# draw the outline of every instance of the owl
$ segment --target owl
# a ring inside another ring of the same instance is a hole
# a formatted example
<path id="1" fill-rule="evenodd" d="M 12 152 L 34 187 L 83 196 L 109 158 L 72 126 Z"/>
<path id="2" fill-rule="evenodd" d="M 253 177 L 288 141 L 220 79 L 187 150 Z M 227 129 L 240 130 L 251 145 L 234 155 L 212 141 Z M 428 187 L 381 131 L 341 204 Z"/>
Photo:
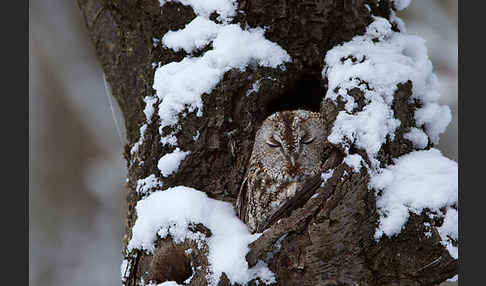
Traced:
<path id="1" fill-rule="evenodd" d="M 319 113 L 302 110 L 276 112 L 268 117 L 256 133 L 255 140 L 247 171 L 246 177 L 240 189 L 237 202 L 237 209 L 239 217 L 246 223 L 252 233 L 262 232 L 269 223 L 270 218 L 295 196 L 311 178 L 318 178 L 317 187 L 320 183 L 320 176 L 323 162 L 325 158 L 326 136 L 323 122 Z"/>

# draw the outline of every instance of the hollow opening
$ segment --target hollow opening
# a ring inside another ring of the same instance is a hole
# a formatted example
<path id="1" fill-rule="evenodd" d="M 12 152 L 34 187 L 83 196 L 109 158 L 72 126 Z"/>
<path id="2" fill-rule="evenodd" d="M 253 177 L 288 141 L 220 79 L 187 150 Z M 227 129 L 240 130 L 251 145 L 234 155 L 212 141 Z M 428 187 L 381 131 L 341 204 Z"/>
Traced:
<path id="1" fill-rule="evenodd" d="M 271 100 L 266 105 L 266 117 L 278 111 L 302 109 L 318 112 L 320 107 L 320 104 L 325 94 L 326 90 L 320 78 L 313 75 L 302 75 L 293 82 L 288 85 L 284 90 L 282 94 Z"/>

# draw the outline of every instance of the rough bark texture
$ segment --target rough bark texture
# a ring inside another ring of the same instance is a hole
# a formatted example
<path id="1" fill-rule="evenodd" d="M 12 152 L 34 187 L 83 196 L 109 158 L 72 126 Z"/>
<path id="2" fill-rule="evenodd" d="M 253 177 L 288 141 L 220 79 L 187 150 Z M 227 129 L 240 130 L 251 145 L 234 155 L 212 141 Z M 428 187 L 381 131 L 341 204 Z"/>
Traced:
<path id="1" fill-rule="evenodd" d="M 180 185 L 192 187 L 205 192 L 213 198 L 234 203 L 245 174 L 256 130 L 267 116 L 277 110 L 303 108 L 321 112 L 330 131 L 337 114 L 343 107 L 323 100 L 327 86 L 321 75 L 324 55 L 332 47 L 362 33 L 375 15 L 388 18 L 393 7 L 390 0 L 307 0 L 303 1 L 281 0 L 241 0 L 235 22 L 267 28 L 265 36 L 285 49 L 294 60 L 284 70 L 253 67 L 244 72 L 233 70 L 227 73 L 211 94 L 203 94 L 204 116 L 198 118 L 193 112 L 180 119 L 182 129 L 178 136 L 178 145 L 192 152 L 182 163 L 177 174 L 164 179 L 164 188 Z M 425 216 L 412 215 L 401 235 L 376 242 L 373 237 L 378 220 L 374 193 L 367 188 L 369 176 L 363 167 L 361 173 L 353 173 L 346 164 L 339 164 L 328 184 L 318 190 L 319 195 L 274 225 L 253 243 L 246 260 L 253 265 L 258 258 L 266 259 L 268 253 L 274 250 L 275 242 L 285 235 L 281 250 L 268 260 L 270 269 L 277 275 L 279 285 L 435 285 L 455 275 L 458 264 L 439 243 L 440 237 L 436 234 L 429 238 L 424 235 L 423 222 L 430 220 Z M 128 165 L 128 208 L 124 248 L 131 237 L 131 229 L 136 220 L 135 205 L 140 198 L 135 191 L 137 180 L 160 172 L 157 168 L 158 159 L 171 149 L 161 146 L 156 123 L 148 126 L 144 142 L 137 153 L 132 156 L 129 151 L 139 136 L 139 129 L 145 118 L 143 97 L 153 95 L 154 62 L 166 63 L 182 60 L 186 53 L 153 46 L 151 38 L 161 38 L 167 31 L 181 29 L 196 16 L 191 8 L 171 1 L 160 7 L 158 0 L 77 0 L 86 20 L 89 33 L 108 81 L 124 115 L 128 142 L 124 152 Z M 193 275 L 190 285 L 206 285 L 207 249 L 198 249 L 191 241 L 179 246 L 167 239 L 158 242 L 156 254 L 151 255 L 141 252 L 124 253 L 132 266 L 125 285 L 139 285 L 141 278 L 159 283 L 168 280 L 183 281 Z M 413 150 L 411 143 L 402 136 L 413 125 L 414 104 L 408 102 L 411 92 L 411 83 L 399 85 L 394 105 L 395 116 L 402 122 L 394 141 L 386 143 L 378 155 L 383 167 L 397 157 Z M 256 80 L 260 81 L 260 90 L 246 95 Z M 358 103 L 363 101 L 363 95 L 358 91 L 350 91 Z M 210 236 L 210 231 L 201 226 L 194 226 L 194 230 Z M 224 274 L 219 285 L 231 285 Z M 200 136 L 197 144 L 192 138 L 199 130 Z M 354 151 L 367 158 L 363 149 Z M 185 254 L 184 249 L 193 249 L 192 254 Z M 430 221 L 431 225 L 440 225 L 440 221 Z M 193 273 L 197 265 L 202 268 Z"/>

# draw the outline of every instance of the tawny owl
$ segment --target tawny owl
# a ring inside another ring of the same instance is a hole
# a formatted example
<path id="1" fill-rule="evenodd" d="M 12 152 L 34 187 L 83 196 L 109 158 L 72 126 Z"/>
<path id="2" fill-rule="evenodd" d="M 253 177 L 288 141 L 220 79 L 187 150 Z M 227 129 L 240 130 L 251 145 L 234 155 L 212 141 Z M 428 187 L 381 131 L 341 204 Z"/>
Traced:
<path id="1" fill-rule="evenodd" d="M 302 110 L 276 112 L 265 120 L 256 134 L 254 145 L 250 160 L 246 178 L 240 190 L 237 205 L 239 217 L 248 225 L 251 232 L 262 232 L 269 221 L 270 217 L 274 214 L 300 190 L 305 182 L 309 182 L 309 178 L 317 178 L 320 185 L 320 174 L 322 170 L 322 164 L 326 156 L 326 136 L 322 120 L 319 113 Z"/>

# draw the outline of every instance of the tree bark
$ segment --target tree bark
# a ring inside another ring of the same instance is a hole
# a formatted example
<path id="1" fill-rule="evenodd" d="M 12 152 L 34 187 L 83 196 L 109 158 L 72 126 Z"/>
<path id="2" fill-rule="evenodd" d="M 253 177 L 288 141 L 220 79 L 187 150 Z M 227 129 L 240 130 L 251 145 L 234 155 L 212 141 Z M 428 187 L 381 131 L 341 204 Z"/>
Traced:
<path id="1" fill-rule="evenodd" d="M 302 1 L 280 0 L 240 0 L 235 21 L 251 27 L 266 27 L 265 37 L 278 44 L 288 52 L 293 60 L 284 70 L 258 67 L 229 71 L 211 93 L 203 95 L 204 115 L 198 118 L 193 112 L 180 119 L 181 129 L 178 136 L 179 147 L 192 152 L 182 163 L 177 173 L 164 179 L 164 188 L 182 185 L 192 187 L 207 193 L 209 197 L 235 204 L 252 149 L 255 132 L 266 117 L 275 111 L 301 108 L 321 112 L 326 121 L 326 128 L 330 131 L 338 113 L 345 106 L 335 106 L 333 102 L 323 100 L 327 87 L 326 80 L 322 78 L 323 59 L 327 51 L 336 45 L 364 33 L 373 16 L 389 17 L 393 7 L 393 0 L 308 0 Z M 425 215 L 411 215 L 404 229 L 399 235 L 376 242 L 373 237 L 378 221 L 375 193 L 368 191 L 369 176 L 363 167 L 360 173 L 355 173 L 345 164 L 341 163 L 336 167 L 332 177 L 325 186 L 318 190 L 318 197 L 309 201 L 273 226 L 251 245 L 247 260 L 251 266 L 274 250 L 276 242 L 283 237 L 281 249 L 269 261 L 269 267 L 276 275 L 278 285 L 435 285 L 457 273 L 457 260 L 453 259 L 439 242 L 438 233 L 427 238 L 424 234 L 424 221 L 440 226 L 441 221 L 433 222 Z M 137 152 L 131 155 L 130 148 L 139 140 L 139 128 L 145 122 L 143 97 L 155 95 L 152 87 L 155 70 L 151 63 L 166 64 L 183 59 L 186 54 L 153 45 L 152 38 L 160 39 L 167 31 L 181 29 L 196 16 L 191 8 L 171 1 L 161 7 L 158 0 L 77 0 L 85 18 L 89 33 L 113 93 L 124 115 L 128 141 L 124 155 L 128 165 L 126 234 L 123 240 L 123 254 L 129 261 L 130 271 L 124 285 L 140 285 L 140 279 L 160 283 L 166 280 L 181 282 L 193 275 L 190 285 L 206 285 L 204 270 L 207 265 L 206 251 L 198 249 L 189 242 L 177 245 L 168 239 L 158 240 L 156 254 L 150 255 L 137 250 L 129 253 L 126 249 L 136 217 L 135 207 L 140 196 L 135 192 L 137 181 L 152 174 L 160 174 L 157 164 L 159 157 L 173 150 L 160 144 L 160 136 L 156 124 L 148 125 L 143 143 Z M 411 83 L 400 85 L 395 95 L 394 108 L 395 115 L 402 123 L 394 140 L 386 143 L 379 152 L 379 160 L 385 166 L 395 158 L 414 150 L 410 142 L 402 138 L 405 130 L 414 125 L 413 112 L 416 106 L 408 101 L 411 95 Z M 260 84 L 259 92 L 245 96 L 257 80 Z M 203 266 L 197 273 L 192 273 L 190 263 Z M 210 230 L 200 225 L 194 227 L 210 236 Z M 358 101 L 364 97 L 359 91 L 351 91 Z M 232 285 L 223 275 L 219 285 Z M 196 249 L 191 255 L 186 255 L 184 249 Z M 367 158 L 363 149 L 354 151 Z M 198 143 L 191 138 L 200 132 Z M 152 121 L 157 122 L 158 118 L 156 112 Z"/>

